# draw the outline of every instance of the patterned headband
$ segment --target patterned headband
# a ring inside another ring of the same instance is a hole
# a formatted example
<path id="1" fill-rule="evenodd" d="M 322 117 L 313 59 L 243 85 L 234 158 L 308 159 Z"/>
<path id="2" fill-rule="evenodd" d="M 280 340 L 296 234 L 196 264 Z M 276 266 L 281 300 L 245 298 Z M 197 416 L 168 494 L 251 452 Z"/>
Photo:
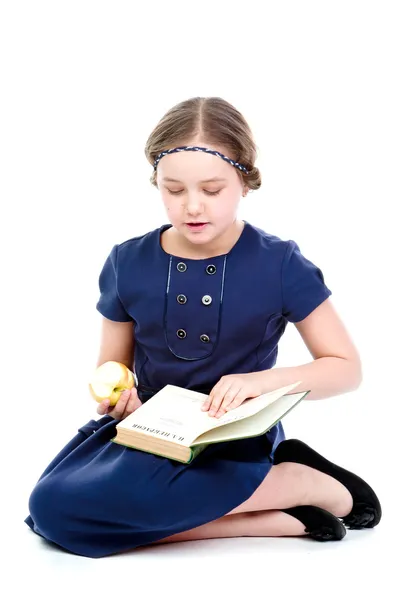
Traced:
<path id="1" fill-rule="evenodd" d="M 153 164 L 154 170 L 156 170 L 159 162 L 163 156 L 177 152 L 186 151 L 200 151 L 215 155 L 230 163 L 230 164 L 246 174 L 250 173 L 249 172 L 244 165 L 234 161 L 217 151 L 206 148 L 194 146 L 183 146 L 161 152 L 156 158 Z"/>

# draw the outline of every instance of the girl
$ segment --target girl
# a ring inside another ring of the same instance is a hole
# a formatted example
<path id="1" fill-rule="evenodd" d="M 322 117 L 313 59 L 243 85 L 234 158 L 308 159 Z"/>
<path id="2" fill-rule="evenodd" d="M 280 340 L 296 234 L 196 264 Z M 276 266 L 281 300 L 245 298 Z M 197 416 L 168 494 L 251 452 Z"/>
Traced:
<path id="1" fill-rule="evenodd" d="M 236 217 L 241 197 L 261 186 L 261 176 L 255 164 L 256 148 L 246 120 L 232 105 L 219 98 L 193 98 L 170 109 L 147 140 L 146 155 L 153 168 L 152 183 L 159 189 L 170 223 L 113 247 L 99 275 L 100 295 L 97 308 L 103 316 L 101 345 L 97 366 L 111 359 L 123 363 L 135 372 L 137 387 L 123 394 L 113 409 L 106 400 L 97 409 L 102 418 L 88 422 L 46 468 L 30 496 L 27 524 L 38 534 L 73 553 L 95 558 L 154 543 L 237 536 L 308 536 L 317 540 L 341 540 L 348 528 L 375 527 L 381 518 L 380 503 L 370 486 L 355 475 L 335 465 L 298 440 L 285 440 L 281 422 L 258 438 L 209 445 L 190 466 L 112 443 L 116 424 L 168 383 L 210 394 L 204 408 L 214 419 L 241 404 L 244 400 L 300 380 L 298 391 L 310 390 L 307 400 L 326 398 L 357 389 L 362 379 L 359 355 L 333 307 L 321 270 L 301 254 L 296 242 L 282 240 Z M 315 360 L 302 366 L 274 369 L 280 339 L 288 322 L 294 323 Z"/>

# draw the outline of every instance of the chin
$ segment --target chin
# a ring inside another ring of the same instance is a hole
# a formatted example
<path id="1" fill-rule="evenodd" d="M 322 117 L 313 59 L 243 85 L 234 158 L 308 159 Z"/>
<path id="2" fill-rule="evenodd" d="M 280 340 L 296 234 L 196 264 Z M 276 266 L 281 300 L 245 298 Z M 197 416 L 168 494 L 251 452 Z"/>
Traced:
<path id="1" fill-rule="evenodd" d="M 185 238 L 193 244 L 203 244 L 212 241 L 216 236 L 214 231 L 210 230 L 210 226 L 208 226 L 202 231 L 188 231 L 184 225 L 182 232 Z"/>

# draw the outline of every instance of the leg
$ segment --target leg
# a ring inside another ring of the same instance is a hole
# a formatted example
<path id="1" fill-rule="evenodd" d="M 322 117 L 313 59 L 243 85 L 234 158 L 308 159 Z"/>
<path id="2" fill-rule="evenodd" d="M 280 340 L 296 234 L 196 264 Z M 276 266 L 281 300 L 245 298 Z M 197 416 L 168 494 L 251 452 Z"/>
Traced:
<path id="1" fill-rule="evenodd" d="M 293 517 L 282 512 L 272 510 L 270 511 L 255 511 L 247 513 L 231 514 L 201 526 L 165 538 L 152 544 L 169 543 L 206 539 L 240 537 L 266 537 L 299 536 L 305 535 L 305 528 L 303 524 Z"/>
<path id="2" fill-rule="evenodd" d="M 274 464 L 277 465 L 284 463 L 294 463 L 308 466 L 333 478 L 347 489 L 351 496 L 352 500 L 352 507 L 350 512 L 341 513 L 345 525 L 351 529 L 355 529 L 372 528 L 379 524 L 382 516 L 382 510 L 380 502 L 375 492 L 369 484 L 357 475 L 335 464 L 324 457 L 302 441 L 294 439 L 290 439 L 280 443 L 275 452 L 274 457 Z"/>
<path id="3" fill-rule="evenodd" d="M 245 512 L 283 509 L 303 505 L 310 505 L 322 508 L 337 516 L 347 515 L 352 510 L 352 496 L 344 486 L 332 477 L 305 465 L 293 463 L 283 463 L 273 466 L 265 479 L 249 499 L 231 511 L 228 515 Z"/>
<path id="4" fill-rule="evenodd" d="M 261 537 L 300 536 L 306 534 L 304 523 L 294 517 L 279 510 L 294 507 L 311 505 L 315 507 L 319 507 L 337 515 L 348 513 L 352 507 L 352 499 L 350 494 L 344 486 L 331 477 L 308 466 L 292 463 L 284 463 L 272 467 L 268 475 L 259 487 L 249 499 L 223 517 L 199 527 L 170 536 L 154 543 L 164 543 L 215 538 L 238 537 Z M 340 535 L 329 539 L 341 539 Z"/>

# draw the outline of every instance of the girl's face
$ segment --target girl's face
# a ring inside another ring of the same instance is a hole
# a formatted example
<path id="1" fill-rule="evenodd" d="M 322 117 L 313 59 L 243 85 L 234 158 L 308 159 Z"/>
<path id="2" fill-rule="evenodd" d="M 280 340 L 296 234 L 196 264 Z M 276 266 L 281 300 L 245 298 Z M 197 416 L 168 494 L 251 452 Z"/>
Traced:
<path id="1" fill-rule="evenodd" d="M 236 221 L 237 210 L 241 198 L 246 192 L 238 170 L 227 162 L 219 157 L 199 151 L 183 151 L 164 156 L 159 163 L 157 169 L 157 183 L 169 220 L 175 229 L 191 244 L 208 244 L 228 231 Z M 202 141 L 196 140 L 187 144 L 209 147 L 220 152 L 226 156 L 230 156 L 229 151 L 221 147 L 211 146 Z"/>

